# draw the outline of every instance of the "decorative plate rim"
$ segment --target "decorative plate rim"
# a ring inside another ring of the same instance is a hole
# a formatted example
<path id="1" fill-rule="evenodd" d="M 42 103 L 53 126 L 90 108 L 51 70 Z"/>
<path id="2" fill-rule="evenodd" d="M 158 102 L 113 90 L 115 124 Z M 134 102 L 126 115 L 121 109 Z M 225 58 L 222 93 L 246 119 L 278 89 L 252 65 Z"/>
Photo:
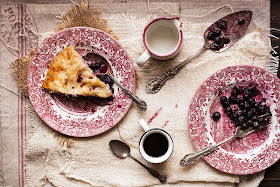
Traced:
<path id="1" fill-rule="evenodd" d="M 213 167 L 221 171 L 232 174 L 243 175 L 251 174 L 259 172 L 269 167 L 278 161 L 280 157 L 280 153 L 273 150 L 279 148 L 280 148 L 280 126 L 274 124 L 280 122 L 280 104 L 279 100 L 280 96 L 280 91 L 276 91 L 278 92 L 273 92 L 274 96 L 275 101 L 275 106 L 278 111 L 276 115 L 274 116 L 275 120 L 273 125 L 271 124 L 268 128 L 269 132 L 274 132 L 275 137 L 271 143 L 257 155 L 251 160 L 245 157 L 242 157 L 242 154 L 238 155 L 240 160 L 234 157 L 239 154 L 236 153 L 229 154 L 225 149 L 219 148 L 208 156 L 203 157 L 205 161 Z M 198 95 L 201 91 L 203 86 L 206 87 L 210 79 L 213 78 L 223 72 L 244 69 L 248 68 L 249 69 L 267 73 L 259 79 L 268 79 L 275 84 L 274 88 L 280 87 L 280 79 L 276 76 L 263 68 L 257 66 L 249 65 L 237 65 L 233 66 L 230 66 L 217 71 L 207 78 L 198 88 L 195 92 L 192 98 L 188 113 L 188 131 L 193 145 L 197 151 L 207 146 L 211 145 L 215 142 L 210 142 L 208 136 L 202 136 L 208 133 L 204 132 L 205 128 L 207 125 L 206 116 L 195 116 L 204 122 L 198 122 L 204 125 L 199 133 L 205 133 L 201 135 L 203 138 L 200 141 L 194 133 L 193 129 L 195 126 L 193 121 L 192 123 L 192 115 L 194 116 L 192 107 L 196 105 L 193 105 Z M 255 162 L 259 161 L 258 158 L 262 156 L 264 155 L 267 156 L 271 156 L 271 158 L 266 160 L 265 158 L 266 163 L 261 163 L 261 167 L 258 163 L 256 165 Z M 223 84 L 219 85 L 221 88 L 229 84 L 232 79 L 222 80 Z M 238 166 L 240 163 L 248 166 L 249 164 L 254 165 L 250 168 L 244 168 Z M 209 96 L 208 101 L 203 98 L 200 104 L 202 106 L 211 99 L 209 98 L 214 96 Z M 220 89 L 216 88 L 212 90 L 213 94 Z M 220 160 L 225 161 L 223 159 L 229 160 L 222 163 L 223 164 L 217 164 L 222 161 Z M 197 114 L 205 112 L 201 109 Z M 251 75 L 255 73 L 255 71 L 251 71 Z M 239 77 L 234 77 L 237 79 Z"/>
<path id="2" fill-rule="evenodd" d="M 37 107 L 37 104 L 35 104 L 36 98 L 32 94 L 32 88 L 34 87 L 33 82 L 31 78 L 31 74 L 34 70 L 33 69 L 35 65 L 34 59 L 40 55 L 38 54 L 43 47 L 47 45 L 48 40 L 51 38 L 59 37 L 59 35 L 63 34 L 70 31 L 74 32 L 77 30 L 81 30 L 95 32 L 102 35 L 104 40 L 105 36 L 108 42 L 110 40 L 115 44 L 122 50 L 124 54 L 122 57 L 125 58 L 127 63 L 130 63 L 129 68 L 130 74 L 133 78 L 130 80 L 131 84 L 129 88 L 131 92 L 135 93 L 136 85 L 136 77 L 134 67 L 132 61 L 127 52 L 117 40 L 110 35 L 101 30 L 89 27 L 71 27 L 73 28 L 68 28 L 56 33 L 48 38 L 37 48 L 35 53 L 29 66 L 27 83 L 28 87 L 28 92 L 30 100 L 36 112 L 43 121 L 50 127 L 56 131 L 69 136 L 78 137 L 90 137 L 98 135 L 103 133 L 109 130 L 118 124 L 127 113 L 133 101 L 130 99 L 121 91 L 118 92 L 119 95 L 123 95 L 126 99 L 126 105 L 122 112 L 120 117 L 114 120 L 111 124 L 103 126 L 97 131 L 92 132 L 84 134 L 78 133 L 80 132 L 74 133 L 69 133 L 65 131 L 49 121 L 49 117 L 44 116 L 41 112 Z M 57 47 L 72 45 L 75 45 L 75 43 L 71 43 L 70 39 L 68 38 L 66 43 L 56 46 Z M 89 130 L 85 126 L 81 124 L 78 128 L 82 128 L 81 131 L 85 130 Z M 103 53 L 105 51 L 102 49 L 98 49 Z M 85 41 L 91 43 L 93 41 Z M 54 58 L 53 56 L 49 58 Z M 121 75 L 119 75 L 122 79 Z M 112 59 L 109 60 L 112 61 Z M 94 46 L 89 46 L 92 47 Z M 114 101 L 115 103 L 115 98 Z"/>

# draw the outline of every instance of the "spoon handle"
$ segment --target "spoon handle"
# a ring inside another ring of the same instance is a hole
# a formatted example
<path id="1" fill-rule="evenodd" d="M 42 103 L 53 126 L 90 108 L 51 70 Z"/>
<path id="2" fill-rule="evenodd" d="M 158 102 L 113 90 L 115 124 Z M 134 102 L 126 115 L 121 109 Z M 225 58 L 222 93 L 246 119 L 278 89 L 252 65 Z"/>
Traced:
<path id="1" fill-rule="evenodd" d="M 151 80 L 147 83 L 146 88 L 146 93 L 150 94 L 154 94 L 158 92 L 162 87 L 165 83 L 166 81 L 174 77 L 185 65 L 193 59 L 198 56 L 207 49 L 205 45 L 196 53 L 196 54 L 189 58 L 184 61 L 178 65 L 167 71 L 162 77 L 158 77 Z"/>
<path id="2" fill-rule="evenodd" d="M 117 84 L 130 99 L 135 102 L 137 106 L 140 111 L 145 111 L 147 110 L 147 106 L 146 102 L 142 100 L 138 97 L 134 95 L 131 91 L 127 90 L 124 86 L 120 84 L 118 80 L 113 76 L 112 75 L 111 73 L 106 74 Z"/>
<path id="3" fill-rule="evenodd" d="M 149 173 L 156 178 L 162 183 L 166 183 L 166 177 L 157 172 L 157 171 L 150 168 L 142 163 L 132 156 L 130 155 L 129 157 L 131 158 L 139 164 L 148 170 Z"/>
<path id="4" fill-rule="evenodd" d="M 220 146 L 225 143 L 235 138 L 236 138 L 236 132 L 235 134 L 228 138 L 218 143 L 204 148 L 196 152 L 185 155 L 183 159 L 180 161 L 180 165 L 182 166 L 186 166 L 190 165 L 194 163 L 199 159 L 205 156 L 206 156 L 211 153 L 215 150 Z"/>

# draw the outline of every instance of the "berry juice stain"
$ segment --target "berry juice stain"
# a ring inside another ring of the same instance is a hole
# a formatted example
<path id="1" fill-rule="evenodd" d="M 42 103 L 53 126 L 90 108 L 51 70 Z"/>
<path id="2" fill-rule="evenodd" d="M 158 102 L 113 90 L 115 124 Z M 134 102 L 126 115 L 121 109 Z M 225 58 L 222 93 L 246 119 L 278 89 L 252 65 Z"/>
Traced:
<path id="1" fill-rule="evenodd" d="M 155 133 L 148 135 L 144 141 L 144 149 L 146 153 L 150 156 L 154 157 L 158 157 L 163 155 L 167 152 L 168 148 L 168 141 L 165 136 L 160 133 Z"/>
<path id="2" fill-rule="evenodd" d="M 156 111 L 152 117 L 148 120 L 148 125 L 156 118 L 162 109 L 162 106 L 160 109 Z"/>

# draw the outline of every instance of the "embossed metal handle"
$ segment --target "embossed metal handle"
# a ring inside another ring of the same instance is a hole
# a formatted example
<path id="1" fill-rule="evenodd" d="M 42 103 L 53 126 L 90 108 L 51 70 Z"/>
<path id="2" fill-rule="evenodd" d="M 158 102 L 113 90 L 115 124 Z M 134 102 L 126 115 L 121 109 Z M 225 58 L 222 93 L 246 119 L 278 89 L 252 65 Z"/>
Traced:
<path id="1" fill-rule="evenodd" d="M 142 100 L 136 96 L 130 91 L 125 88 L 124 86 L 119 83 L 117 79 L 115 79 L 115 78 L 110 72 L 106 74 L 117 84 L 130 99 L 135 102 L 137 106 L 140 111 L 145 111 L 147 110 L 147 106 L 146 102 Z"/>
<path id="2" fill-rule="evenodd" d="M 135 158 L 130 155 L 130 159 L 131 158 L 134 160 L 146 169 L 147 169 L 150 174 L 155 177 L 162 183 L 166 183 L 166 177 L 157 172 L 157 171 L 150 168 L 139 161 Z"/>
<path id="3" fill-rule="evenodd" d="M 193 59 L 198 56 L 204 51 L 207 49 L 205 45 L 195 54 L 195 55 L 187 59 L 175 67 L 174 67 L 165 73 L 166 74 L 161 77 L 158 77 L 149 81 L 146 86 L 146 93 L 150 94 L 154 94 L 158 92 L 162 87 L 165 83 L 166 81 L 174 77 L 185 65 Z"/>
<path id="4" fill-rule="evenodd" d="M 235 134 L 230 137 L 224 140 L 219 143 L 209 146 L 201 150 L 194 153 L 192 153 L 185 155 L 183 159 L 180 161 L 180 165 L 183 166 L 187 166 L 192 164 L 198 160 L 199 159 L 211 153 L 215 150 L 220 146 L 225 143 L 235 138 L 236 138 L 237 135 Z"/>

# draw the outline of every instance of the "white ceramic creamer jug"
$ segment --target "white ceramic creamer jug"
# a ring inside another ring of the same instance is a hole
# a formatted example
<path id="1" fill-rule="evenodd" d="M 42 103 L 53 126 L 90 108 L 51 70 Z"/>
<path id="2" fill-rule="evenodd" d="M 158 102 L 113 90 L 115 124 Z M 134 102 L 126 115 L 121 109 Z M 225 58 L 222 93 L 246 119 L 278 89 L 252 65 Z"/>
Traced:
<path id="1" fill-rule="evenodd" d="M 160 60 L 167 60 L 172 58 L 178 54 L 182 47 L 183 36 L 182 31 L 182 21 L 180 18 L 176 17 L 169 18 L 165 17 L 160 17 L 153 20 L 145 27 L 143 35 L 143 41 L 146 51 L 141 55 L 137 61 L 137 66 L 143 66 L 148 59 L 153 58 Z"/>

